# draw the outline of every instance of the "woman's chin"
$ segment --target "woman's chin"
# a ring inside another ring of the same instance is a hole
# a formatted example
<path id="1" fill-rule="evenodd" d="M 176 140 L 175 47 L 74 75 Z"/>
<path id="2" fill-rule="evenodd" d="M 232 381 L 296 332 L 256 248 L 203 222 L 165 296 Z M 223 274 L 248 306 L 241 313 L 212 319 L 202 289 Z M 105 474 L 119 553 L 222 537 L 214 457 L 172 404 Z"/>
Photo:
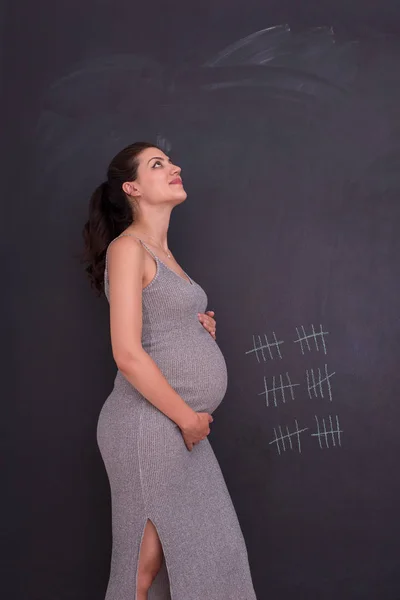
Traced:
<path id="1" fill-rule="evenodd" d="M 179 204 L 185 201 L 187 197 L 187 194 L 184 189 L 179 191 L 181 192 L 174 194 L 174 199 L 176 202 L 176 204 Z"/>

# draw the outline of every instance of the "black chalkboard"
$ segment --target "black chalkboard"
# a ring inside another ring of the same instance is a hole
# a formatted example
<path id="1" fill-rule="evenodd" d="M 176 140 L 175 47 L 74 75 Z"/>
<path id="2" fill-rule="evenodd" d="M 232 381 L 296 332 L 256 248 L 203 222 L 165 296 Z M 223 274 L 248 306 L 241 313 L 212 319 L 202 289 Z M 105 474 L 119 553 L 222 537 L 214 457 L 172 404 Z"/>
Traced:
<path id="1" fill-rule="evenodd" d="M 24 461 L 14 452 L 14 467 L 30 473 L 18 485 L 13 509 L 30 533 L 12 568 L 33 572 L 18 584 L 17 600 L 101 599 L 107 581 L 110 544 L 109 487 L 95 443 L 95 420 L 111 386 L 115 369 L 108 344 L 107 307 L 92 296 L 75 259 L 90 192 L 103 178 L 109 159 L 124 145 L 143 138 L 161 145 L 181 167 L 189 199 L 171 215 L 170 244 L 184 269 L 205 288 L 217 320 L 218 341 L 229 366 L 228 394 L 215 413 L 210 439 L 225 476 L 246 540 L 258 599 L 393 600 L 400 599 L 399 487 L 398 467 L 400 407 L 399 230 L 400 208 L 400 41 L 394 26 L 400 12 L 391 2 L 382 13 L 367 4 L 363 14 L 337 3 L 322 5 L 312 14 L 289 3 L 279 10 L 272 1 L 251 11 L 214 5 L 196 24 L 183 3 L 169 32 L 166 4 L 151 18 L 148 8 L 100 3 L 83 8 L 85 26 L 67 18 L 58 55 L 48 47 L 48 61 L 35 64 L 28 80 L 37 93 L 22 122 L 31 124 L 27 131 L 17 131 L 15 139 L 29 138 L 29 187 L 23 186 L 24 257 L 35 255 L 35 266 L 25 261 L 25 280 L 13 282 L 18 305 L 20 365 L 16 392 L 26 408 L 15 411 L 18 432 L 10 444 L 24 449 Z M 28 285 L 31 294 L 22 301 L 18 287 Z M 52 11 L 46 21 L 51 27 L 57 19 Z M 10 113 L 15 121 L 20 99 Z M 45 56 L 41 46 L 31 51 Z"/>

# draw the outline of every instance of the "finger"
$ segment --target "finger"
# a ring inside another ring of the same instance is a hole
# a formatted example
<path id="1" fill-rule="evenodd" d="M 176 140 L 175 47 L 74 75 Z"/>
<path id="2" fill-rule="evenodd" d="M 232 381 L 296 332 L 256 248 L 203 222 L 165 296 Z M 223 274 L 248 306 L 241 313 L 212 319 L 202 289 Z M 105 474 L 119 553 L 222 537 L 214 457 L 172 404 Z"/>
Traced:
<path id="1" fill-rule="evenodd" d="M 215 320 L 210 317 L 209 318 L 208 316 L 207 321 L 208 326 L 212 328 L 213 329 L 217 328 L 216 327 L 216 323 Z"/>
<path id="2" fill-rule="evenodd" d="M 206 311 L 205 315 L 206 314 L 212 317 L 216 314 L 215 313 L 214 311 Z"/>
<path id="3" fill-rule="evenodd" d="M 208 315 L 205 313 L 198 313 L 198 317 L 202 322 L 203 320 L 208 318 Z"/>
<path id="4" fill-rule="evenodd" d="M 199 316 L 199 319 L 202 324 L 210 333 L 216 329 L 216 324 L 214 320 L 212 318 L 208 317 L 204 318 L 205 317 L 200 318 Z"/>

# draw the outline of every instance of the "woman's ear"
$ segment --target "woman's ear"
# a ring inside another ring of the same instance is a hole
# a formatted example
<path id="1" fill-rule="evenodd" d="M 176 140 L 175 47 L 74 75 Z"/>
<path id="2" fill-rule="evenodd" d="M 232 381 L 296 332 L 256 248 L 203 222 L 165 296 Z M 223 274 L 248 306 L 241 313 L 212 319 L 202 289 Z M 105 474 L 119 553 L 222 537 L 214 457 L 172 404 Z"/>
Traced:
<path id="1" fill-rule="evenodd" d="M 129 196 L 133 196 L 138 195 L 139 190 L 138 189 L 134 184 L 134 182 L 124 182 L 122 185 L 122 190 Z"/>

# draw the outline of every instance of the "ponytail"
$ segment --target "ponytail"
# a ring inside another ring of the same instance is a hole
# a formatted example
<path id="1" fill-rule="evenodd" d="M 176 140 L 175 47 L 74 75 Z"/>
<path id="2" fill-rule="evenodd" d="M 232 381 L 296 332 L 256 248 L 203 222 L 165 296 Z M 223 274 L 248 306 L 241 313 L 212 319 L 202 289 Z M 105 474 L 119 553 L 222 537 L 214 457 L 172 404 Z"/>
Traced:
<path id="1" fill-rule="evenodd" d="M 156 145 L 146 142 L 137 142 L 121 150 L 112 160 L 107 171 L 107 180 L 102 183 L 94 190 L 89 203 L 89 217 L 83 228 L 84 250 L 82 256 L 82 262 L 88 263 L 85 269 L 91 285 L 97 292 L 98 297 L 104 293 L 104 276 L 106 252 L 110 242 L 129 226 L 133 221 L 133 211 L 131 203 L 123 191 L 122 186 L 125 181 L 132 181 L 137 178 L 138 156 L 145 148 L 157 147 Z"/>
<path id="2" fill-rule="evenodd" d="M 122 232 L 132 221 L 132 212 L 128 201 L 122 191 L 119 199 L 119 203 L 112 197 L 109 183 L 105 181 L 98 186 L 94 191 L 90 199 L 89 206 L 89 219 L 85 224 L 82 232 L 84 240 L 85 250 L 85 260 L 90 263 L 85 269 L 90 281 L 91 287 L 95 289 L 98 295 L 104 294 L 104 281 L 105 259 L 107 248 L 110 242 Z"/>

